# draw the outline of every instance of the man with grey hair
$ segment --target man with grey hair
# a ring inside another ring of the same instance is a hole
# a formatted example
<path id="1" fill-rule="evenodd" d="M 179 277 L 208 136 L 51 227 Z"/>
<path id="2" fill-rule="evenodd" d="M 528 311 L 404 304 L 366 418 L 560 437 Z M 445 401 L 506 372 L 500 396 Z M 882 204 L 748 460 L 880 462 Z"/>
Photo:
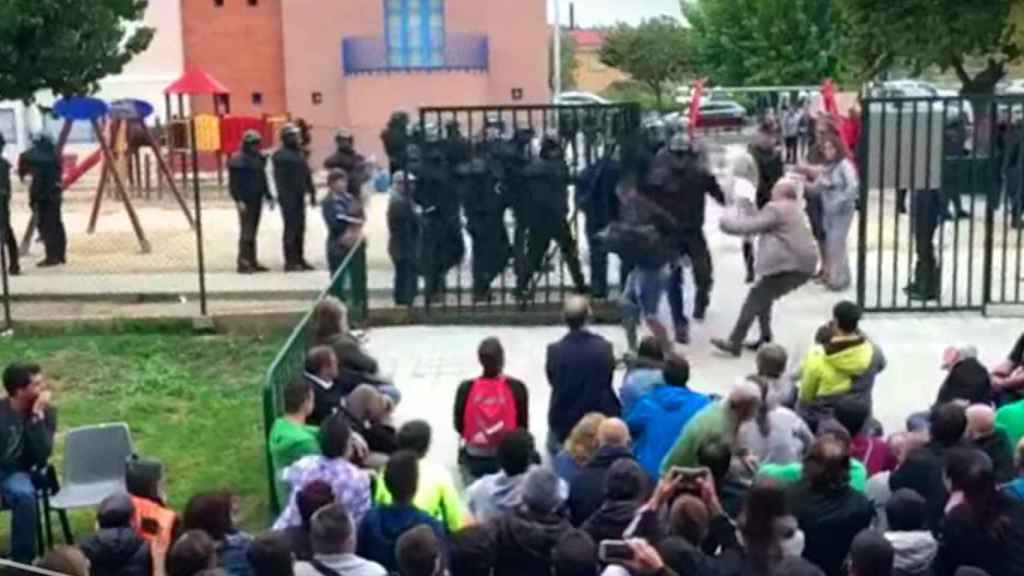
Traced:
<path id="1" fill-rule="evenodd" d="M 991 378 L 988 370 L 977 358 L 977 349 L 973 345 L 961 343 L 955 346 L 951 346 L 944 351 L 942 359 L 942 368 L 948 371 L 947 376 L 939 390 L 935 404 L 939 405 L 956 400 L 963 400 L 973 404 L 985 404 L 991 402 L 993 398 L 993 392 Z"/>
<path id="2" fill-rule="evenodd" d="M 546 358 L 546 375 L 552 388 L 548 414 L 549 434 L 547 442 L 548 450 L 552 455 L 558 452 L 571 430 L 584 415 L 591 412 L 599 412 L 611 417 L 618 417 L 622 409 L 612 386 L 615 362 L 611 343 L 601 336 L 586 329 L 590 314 L 590 303 L 585 297 L 573 296 L 567 299 L 564 308 L 564 316 L 569 332 L 563 339 L 548 346 Z"/>
<path id="3" fill-rule="evenodd" d="M 712 345 L 733 357 L 740 357 L 747 332 L 756 319 L 760 324 L 760 342 L 771 342 L 773 337 L 771 322 L 772 309 L 776 301 L 808 282 L 816 270 L 818 258 L 817 249 L 799 200 L 798 190 L 790 179 L 784 178 L 773 187 L 771 201 L 758 211 L 748 210 L 744 212 L 724 216 L 720 222 L 721 231 L 734 235 L 758 235 L 758 243 L 756 269 L 759 278 L 751 288 L 729 339 L 712 339 Z"/>
<path id="4" fill-rule="evenodd" d="M 354 554 L 356 546 L 355 531 L 351 517 L 343 504 L 333 503 L 320 509 L 311 518 L 310 536 L 313 553 L 313 559 L 309 562 L 298 562 L 295 566 L 295 576 L 325 576 L 335 574 L 342 576 L 386 576 L 386 570 L 378 564 L 361 558 Z"/>
<path id="5" fill-rule="evenodd" d="M 702 446 L 715 442 L 723 442 L 731 446 L 735 444 L 738 431 L 743 424 L 754 419 L 758 412 L 761 401 L 761 390 L 757 384 L 748 380 L 743 380 L 734 385 L 727 398 L 710 404 L 698 413 L 686 424 L 674 445 L 661 463 L 660 472 L 662 476 L 675 466 L 692 467 L 700 466 L 698 455 Z"/>

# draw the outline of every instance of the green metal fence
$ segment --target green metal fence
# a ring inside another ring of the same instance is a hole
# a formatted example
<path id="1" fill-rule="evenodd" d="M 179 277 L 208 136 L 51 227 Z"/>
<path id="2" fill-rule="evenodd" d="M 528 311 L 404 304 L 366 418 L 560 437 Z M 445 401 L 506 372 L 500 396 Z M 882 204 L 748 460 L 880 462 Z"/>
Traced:
<path id="1" fill-rule="evenodd" d="M 283 402 L 281 392 L 285 383 L 302 374 L 308 345 L 307 330 L 311 320 L 313 309 L 328 296 L 333 296 L 345 303 L 348 309 L 350 322 L 357 324 L 365 321 L 368 311 L 366 250 L 365 241 L 361 240 L 350 252 L 328 285 L 317 297 L 295 328 L 267 371 L 263 387 L 263 404 L 265 435 L 268 440 L 271 428 L 276 418 L 283 414 Z M 266 453 L 271 511 L 277 513 L 283 503 L 278 502 L 275 488 L 274 471 L 270 456 L 268 442 Z"/>

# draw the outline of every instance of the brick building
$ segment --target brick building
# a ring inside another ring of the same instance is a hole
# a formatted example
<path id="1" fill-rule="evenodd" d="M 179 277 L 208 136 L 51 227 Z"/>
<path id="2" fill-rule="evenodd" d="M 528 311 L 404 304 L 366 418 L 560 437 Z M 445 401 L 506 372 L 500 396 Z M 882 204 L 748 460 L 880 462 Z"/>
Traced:
<path id="1" fill-rule="evenodd" d="M 568 31 L 575 47 L 576 68 L 574 78 L 576 89 L 587 92 L 600 93 L 616 82 L 629 79 L 628 75 L 617 69 L 603 64 L 600 59 L 600 52 L 605 40 L 605 31 L 589 29 L 575 29 Z"/>

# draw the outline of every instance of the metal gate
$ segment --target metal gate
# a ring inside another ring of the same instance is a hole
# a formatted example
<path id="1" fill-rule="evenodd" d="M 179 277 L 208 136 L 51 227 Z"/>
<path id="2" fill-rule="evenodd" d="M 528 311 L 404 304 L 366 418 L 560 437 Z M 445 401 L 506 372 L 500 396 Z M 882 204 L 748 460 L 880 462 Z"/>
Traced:
<path id="1" fill-rule="evenodd" d="M 621 166 L 620 151 L 641 129 L 641 108 L 634 104 L 607 105 L 525 105 L 493 107 L 441 107 L 421 109 L 413 141 L 419 145 L 425 158 L 431 155 L 453 183 L 448 192 L 457 196 L 459 234 L 464 251 L 456 266 L 446 270 L 439 294 L 428 300 L 421 289 L 414 305 L 437 309 L 516 309 L 531 305 L 558 303 L 575 290 L 563 256 L 555 242 L 547 249 L 541 269 L 526 271 L 527 227 L 510 198 L 518 197 L 526 185 L 521 172 L 537 159 L 544 137 L 556 138 L 564 152 L 569 185 L 568 224 L 587 284 L 599 299 L 608 295 L 607 282 L 622 280 L 617 260 L 591 248 L 586 223 L 587 208 L 582 205 L 579 178 L 591 167 L 604 173 L 598 164 Z M 501 203 L 499 222 L 505 233 L 487 238 L 474 233 L 469 200 Z M 492 267 L 493 280 L 484 293 L 474 280 L 481 269 Z M 518 279 L 526 273 L 530 278 L 528 292 L 517 290 Z M 466 172 L 477 169 L 488 171 L 489 176 L 478 178 L 466 177 Z M 496 250 L 486 242 L 500 242 L 508 247 Z M 422 272 L 425 290 L 430 284 L 429 273 Z"/>
<path id="2" fill-rule="evenodd" d="M 862 131 L 856 156 L 862 178 L 858 229 L 857 298 L 864 310 L 883 312 L 986 310 L 993 305 L 1024 305 L 1021 210 L 1024 164 L 1021 151 L 1023 96 L 974 97 L 870 98 L 862 102 Z"/>

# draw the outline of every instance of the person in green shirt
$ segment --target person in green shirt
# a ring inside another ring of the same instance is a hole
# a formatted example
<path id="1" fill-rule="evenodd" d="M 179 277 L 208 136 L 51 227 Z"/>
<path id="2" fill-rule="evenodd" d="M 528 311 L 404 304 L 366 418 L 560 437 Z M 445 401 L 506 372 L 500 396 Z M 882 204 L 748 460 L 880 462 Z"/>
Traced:
<path id="1" fill-rule="evenodd" d="M 997 410 L 995 420 L 996 427 L 1003 430 L 1006 433 L 1011 446 L 1016 446 L 1024 436 L 1024 399 L 1004 406 Z"/>
<path id="2" fill-rule="evenodd" d="M 764 464 L 758 470 L 758 478 L 770 477 L 777 480 L 784 485 L 793 484 L 800 481 L 803 477 L 803 463 L 798 461 L 785 464 Z M 863 463 L 854 458 L 850 458 L 850 486 L 855 490 L 862 493 L 866 491 L 867 481 L 867 471 Z"/>
<path id="3" fill-rule="evenodd" d="M 760 388 L 754 383 L 744 379 L 734 387 L 727 398 L 709 405 L 695 415 L 684 427 L 677 441 L 661 463 L 660 472 L 662 476 L 673 467 L 700 467 L 698 453 L 702 445 L 715 441 L 723 441 L 730 445 L 734 444 L 736 432 L 743 423 L 753 419 L 757 414 L 761 399 Z"/>
<path id="4" fill-rule="evenodd" d="M 284 415 L 276 419 L 271 429 L 268 443 L 272 467 L 273 466 L 278 502 L 283 503 L 288 500 L 290 486 L 283 480 L 282 473 L 284 469 L 303 457 L 320 453 L 319 432 L 317 427 L 307 425 L 306 420 L 313 410 L 314 404 L 313 391 L 308 381 L 300 377 L 287 383 L 283 390 Z"/>
<path id="5" fill-rule="evenodd" d="M 459 531 L 464 524 L 464 509 L 450 473 L 444 468 L 425 460 L 430 447 L 432 431 L 428 423 L 421 420 L 414 420 L 403 425 L 398 432 L 398 450 L 409 450 L 419 455 L 419 483 L 413 502 L 415 507 L 438 520 L 449 534 Z M 392 503 L 392 498 L 383 482 L 378 482 L 374 501 L 380 505 L 388 505 Z"/>

